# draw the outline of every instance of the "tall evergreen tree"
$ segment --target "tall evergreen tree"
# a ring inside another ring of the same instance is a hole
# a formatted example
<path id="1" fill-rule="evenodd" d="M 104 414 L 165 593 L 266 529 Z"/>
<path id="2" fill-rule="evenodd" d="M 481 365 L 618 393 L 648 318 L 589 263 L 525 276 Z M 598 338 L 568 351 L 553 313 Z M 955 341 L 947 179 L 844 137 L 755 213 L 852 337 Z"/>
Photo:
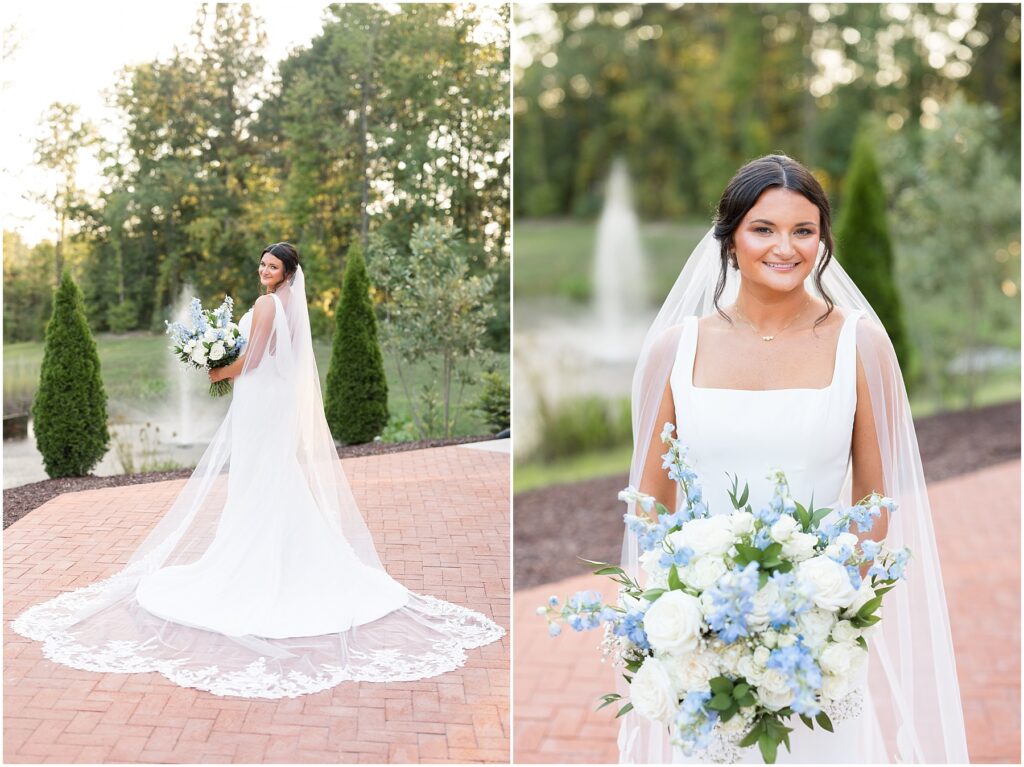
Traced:
<path id="1" fill-rule="evenodd" d="M 836 228 L 836 242 L 837 256 L 843 267 L 874 308 L 889 335 L 905 377 L 910 377 L 911 356 L 894 272 L 893 251 L 886 218 L 886 196 L 868 132 L 862 130 L 856 139 L 843 189 L 842 206 Z"/>
<path id="2" fill-rule="evenodd" d="M 369 292 L 370 286 L 362 250 L 357 238 L 348 251 L 341 295 L 335 316 L 336 323 L 330 364 L 328 372 L 325 408 L 327 420 L 335 438 L 349 444 L 366 443 L 380 434 L 388 419 L 388 389 L 377 333 L 377 325 Z"/>
<path id="3" fill-rule="evenodd" d="M 46 471 L 51 478 L 86 475 L 105 454 L 110 440 L 107 424 L 106 397 L 100 371 L 100 363 L 96 345 L 87 323 L 83 298 L 69 271 L 65 270 L 55 295 L 53 313 L 46 329 L 40 383 L 33 406 L 34 429 L 37 447 L 42 455 Z"/>

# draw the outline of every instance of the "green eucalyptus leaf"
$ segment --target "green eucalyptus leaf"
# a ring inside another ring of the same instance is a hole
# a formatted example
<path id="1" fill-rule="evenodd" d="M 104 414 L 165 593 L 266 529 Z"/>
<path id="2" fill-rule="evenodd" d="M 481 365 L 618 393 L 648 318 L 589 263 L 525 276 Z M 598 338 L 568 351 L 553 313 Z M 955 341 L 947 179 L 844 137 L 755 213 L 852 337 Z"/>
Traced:
<path id="1" fill-rule="evenodd" d="M 766 733 L 763 733 L 758 739 L 758 745 L 765 763 L 768 764 L 774 764 L 776 760 L 777 754 L 778 742 Z"/>
<path id="2" fill-rule="evenodd" d="M 820 727 L 831 733 L 834 732 L 833 726 L 830 719 L 824 711 L 820 711 L 815 717 L 815 720 Z"/>

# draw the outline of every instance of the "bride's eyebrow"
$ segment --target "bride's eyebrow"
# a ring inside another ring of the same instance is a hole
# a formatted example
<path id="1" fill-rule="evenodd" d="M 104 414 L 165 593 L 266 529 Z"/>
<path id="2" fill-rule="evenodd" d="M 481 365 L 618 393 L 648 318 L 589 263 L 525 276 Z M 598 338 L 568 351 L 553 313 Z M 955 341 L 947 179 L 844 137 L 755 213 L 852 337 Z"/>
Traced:
<path id="1" fill-rule="evenodd" d="M 771 226 L 775 226 L 774 222 L 764 219 L 755 219 L 750 222 L 751 224 L 756 223 L 762 223 L 767 224 Z M 810 221 L 804 221 L 796 224 L 793 226 L 806 226 L 810 225 L 813 226 L 817 223 Z"/>

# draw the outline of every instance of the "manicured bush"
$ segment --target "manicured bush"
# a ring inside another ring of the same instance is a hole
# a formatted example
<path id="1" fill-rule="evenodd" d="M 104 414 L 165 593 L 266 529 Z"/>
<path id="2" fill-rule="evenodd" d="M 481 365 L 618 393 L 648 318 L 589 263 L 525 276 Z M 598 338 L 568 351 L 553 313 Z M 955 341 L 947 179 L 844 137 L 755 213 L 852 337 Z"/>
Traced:
<path id="1" fill-rule="evenodd" d="M 483 374 L 483 389 L 476 403 L 476 408 L 481 414 L 491 433 L 496 434 L 510 427 L 510 388 L 508 382 L 499 374 L 493 371 Z"/>
<path id="2" fill-rule="evenodd" d="M 370 295 L 370 287 L 361 246 L 357 242 L 349 250 L 339 303 L 335 313 L 335 328 L 330 364 L 326 381 L 325 411 L 334 439 L 350 444 L 365 443 L 380 435 L 388 421 L 388 388 L 377 333 L 377 324 Z"/>
<path id="3" fill-rule="evenodd" d="M 836 229 L 836 243 L 837 259 L 870 303 L 882 322 L 892 342 L 901 367 L 906 375 L 909 371 L 912 363 L 894 271 L 893 250 L 886 218 L 886 196 L 868 132 L 862 131 L 856 140 L 844 184 L 841 209 Z"/>
<path id="4" fill-rule="evenodd" d="M 106 396 L 103 385 L 97 348 L 87 323 L 82 293 L 66 270 L 54 297 L 53 312 L 46 329 L 39 385 L 32 410 L 36 445 L 42 455 L 46 471 L 51 478 L 87 475 L 106 453 L 110 439 L 107 424 Z"/>

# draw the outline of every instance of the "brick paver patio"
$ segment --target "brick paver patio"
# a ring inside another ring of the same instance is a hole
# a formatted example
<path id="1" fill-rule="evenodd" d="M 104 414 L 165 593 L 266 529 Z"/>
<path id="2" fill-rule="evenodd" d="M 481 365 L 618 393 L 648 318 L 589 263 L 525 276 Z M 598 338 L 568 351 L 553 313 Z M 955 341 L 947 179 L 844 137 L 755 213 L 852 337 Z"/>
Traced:
<path id="1" fill-rule="evenodd" d="M 114 573 L 172 501 L 184 480 L 66 494 L 50 501 L 7 529 L 4 539 L 4 762 L 116 762 L 206 763 L 219 762 L 442 762 L 509 761 L 509 637 L 470 652 L 463 668 L 425 681 L 382 684 L 348 682 L 317 694 L 273 701 L 227 698 L 176 686 L 157 674 L 101 674 L 64 668 L 41 657 L 39 644 L 12 633 L 8 622 L 29 605 Z M 499 451 L 449 447 L 343 460 L 343 465 L 389 571 L 411 589 L 465 605 L 509 627 L 509 456 Z"/>
<path id="2" fill-rule="evenodd" d="M 1020 763 L 1020 460 L 930 485 L 929 491 L 950 611 L 970 757 L 974 763 Z M 615 672 L 599 662 L 599 632 L 565 632 L 555 640 L 548 637 L 544 620 L 535 615 L 535 608 L 553 594 L 561 597 L 600 584 L 607 598 L 613 596 L 615 583 L 586 575 L 515 593 L 514 711 L 515 721 L 514 760 L 518 763 L 569 762 L 617 762 L 615 707 L 594 711 L 599 694 L 615 690 Z"/>

